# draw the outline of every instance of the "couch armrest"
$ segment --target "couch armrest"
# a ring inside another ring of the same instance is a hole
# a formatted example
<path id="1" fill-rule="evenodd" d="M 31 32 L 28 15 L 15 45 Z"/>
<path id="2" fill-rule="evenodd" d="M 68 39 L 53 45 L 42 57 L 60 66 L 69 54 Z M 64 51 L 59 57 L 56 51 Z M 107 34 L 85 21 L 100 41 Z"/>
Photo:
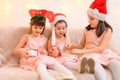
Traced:
<path id="1" fill-rule="evenodd" d="M 120 56 L 120 48 L 115 42 L 111 40 L 108 47 L 109 48 L 114 52 Z"/>

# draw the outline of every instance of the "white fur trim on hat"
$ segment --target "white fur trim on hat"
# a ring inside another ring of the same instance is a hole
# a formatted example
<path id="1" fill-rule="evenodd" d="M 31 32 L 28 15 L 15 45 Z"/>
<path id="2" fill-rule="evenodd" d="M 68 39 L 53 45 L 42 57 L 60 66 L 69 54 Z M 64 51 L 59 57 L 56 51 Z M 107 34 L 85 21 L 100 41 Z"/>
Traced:
<path id="1" fill-rule="evenodd" d="M 53 28 L 52 26 L 52 46 L 55 46 L 56 42 L 55 30 L 54 26 Z"/>
<path id="2" fill-rule="evenodd" d="M 105 21 L 106 19 L 106 15 L 101 13 L 98 13 L 100 12 L 96 9 L 91 9 L 90 7 L 87 11 L 88 14 L 100 20 Z"/>
<path id="3" fill-rule="evenodd" d="M 54 20 L 51 24 L 53 27 L 59 20 L 63 20 L 66 21 L 67 25 L 68 24 L 67 20 L 65 16 L 59 15 L 61 16 L 56 16 Z"/>
<path id="4" fill-rule="evenodd" d="M 55 46 L 56 44 L 56 39 L 55 32 L 55 28 L 54 27 L 56 23 L 60 20 L 64 20 L 68 26 L 68 22 L 65 16 L 61 15 L 57 16 L 56 16 L 54 20 L 51 24 L 52 30 L 52 46 Z M 70 42 L 69 31 L 69 29 L 67 25 L 66 38 L 66 42 Z"/>

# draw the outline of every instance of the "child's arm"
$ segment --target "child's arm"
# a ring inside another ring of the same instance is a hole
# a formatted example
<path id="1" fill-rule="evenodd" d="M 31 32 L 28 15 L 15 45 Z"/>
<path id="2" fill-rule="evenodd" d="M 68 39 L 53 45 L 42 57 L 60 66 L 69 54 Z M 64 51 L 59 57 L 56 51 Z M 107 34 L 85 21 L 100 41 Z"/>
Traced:
<path id="1" fill-rule="evenodd" d="M 85 41 L 86 43 L 85 36 L 85 30 L 87 29 L 85 29 L 81 40 L 80 43 L 70 43 L 65 45 L 65 46 L 67 49 L 71 49 L 76 48 L 81 49 L 85 47 Z"/>
<path id="2" fill-rule="evenodd" d="M 59 52 L 58 48 L 56 46 L 52 46 L 51 41 L 52 43 L 51 39 L 51 37 L 48 41 L 48 53 L 49 55 L 54 57 L 58 56 Z"/>
<path id="3" fill-rule="evenodd" d="M 27 36 L 25 34 L 20 40 L 17 45 L 13 51 L 13 55 L 22 54 L 24 54 L 25 56 L 27 49 L 23 48 L 27 41 Z"/>
<path id="4" fill-rule="evenodd" d="M 103 37 L 98 47 L 90 49 L 74 49 L 70 52 L 73 53 L 79 53 L 77 54 L 84 53 L 82 54 L 87 53 L 100 53 L 104 51 L 104 49 L 106 49 L 108 45 L 111 38 L 112 33 L 110 29 L 108 29 L 103 36 Z"/>
<path id="5" fill-rule="evenodd" d="M 42 52 L 46 55 L 48 55 L 47 49 L 48 50 L 47 46 L 48 42 L 48 39 L 47 39 L 43 49 Z"/>

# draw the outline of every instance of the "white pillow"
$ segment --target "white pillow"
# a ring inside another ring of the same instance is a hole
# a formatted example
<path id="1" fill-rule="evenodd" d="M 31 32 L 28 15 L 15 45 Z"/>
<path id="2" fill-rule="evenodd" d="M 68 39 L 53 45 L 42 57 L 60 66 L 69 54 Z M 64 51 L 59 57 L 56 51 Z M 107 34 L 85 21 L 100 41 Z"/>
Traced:
<path id="1" fill-rule="evenodd" d="M 3 56 L 4 50 L 0 48 L 0 67 L 4 65 L 7 61 L 5 57 Z"/>

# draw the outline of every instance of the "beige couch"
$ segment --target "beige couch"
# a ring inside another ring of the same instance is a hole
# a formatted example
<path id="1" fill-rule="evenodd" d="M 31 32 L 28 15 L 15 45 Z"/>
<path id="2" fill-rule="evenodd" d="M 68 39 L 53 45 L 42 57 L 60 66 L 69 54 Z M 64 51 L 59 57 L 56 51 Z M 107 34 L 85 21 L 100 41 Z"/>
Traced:
<path id="1" fill-rule="evenodd" d="M 8 61 L 7 65 L 2 65 L 4 66 L 0 68 L 0 80 L 40 80 L 39 77 L 39 76 L 36 71 L 30 71 L 22 69 L 21 70 L 18 66 L 19 60 L 19 56 L 15 57 L 14 58 L 11 54 L 11 52 L 15 47 L 17 43 L 23 34 L 27 33 L 29 31 L 29 27 L 19 26 L 21 27 L 16 26 L 18 27 L 8 26 L 10 27 L 0 27 L 0 54 L 4 56 L 8 59 Z M 72 41 L 75 42 L 79 42 L 82 36 L 83 29 L 78 27 L 70 27 L 70 36 Z M 80 74 L 76 71 L 71 70 L 75 75 L 77 79 L 78 80 L 95 80 L 95 78 L 93 74 L 86 73 L 82 74 Z M 59 72 L 48 69 L 48 70 L 52 76 L 53 76 L 57 79 L 55 80 L 61 80 L 60 78 L 61 74 L 60 76 Z M 120 52 L 114 44 L 115 43 L 110 43 L 110 46 L 108 46 L 119 54 Z M 46 28 L 45 32 L 43 33 L 47 36 L 45 37 L 49 37 L 51 33 L 51 32 L 50 28 Z M 111 73 L 110 71 L 106 69 L 107 77 L 108 75 L 108 80 L 113 80 L 112 77 Z M 3 63 L 5 61 L 1 61 L 2 64 Z"/>

